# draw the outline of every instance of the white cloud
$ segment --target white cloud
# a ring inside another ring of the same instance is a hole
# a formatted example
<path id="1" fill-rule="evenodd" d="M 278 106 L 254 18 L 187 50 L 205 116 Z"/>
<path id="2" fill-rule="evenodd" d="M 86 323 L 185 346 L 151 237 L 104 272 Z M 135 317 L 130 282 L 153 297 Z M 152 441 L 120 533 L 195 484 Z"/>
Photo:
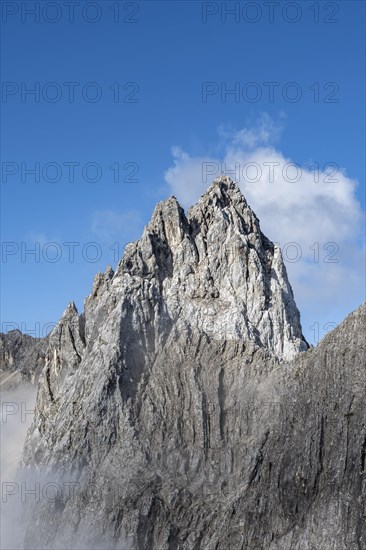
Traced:
<path id="1" fill-rule="evenodd" d="M 232 146 L 244 147 L 248 149 L 253 149 L 261 145 L 266 145 L 277 142 L 283 130 L 282 124 L 277 124 L 271 119 L 267 113 L 263 113 L 252 127 L 245 127 L 243 128 L 232 136 Z"/>
<path id="2" fill-rule="evenodd" d="M 173 147 L 172 152 L 174 159 L 174 165 L 165 172 L 165 179 L 169 185 L 173 193 L 179 200 L 183 206 L 187 207 L 194 203 L 199 196 L 205 191 L 208 185 L 207 178 L 204 181 L 203 171 L 207 163 L 217 163 L 217 160 L 209 157 L 191 157 L 186 153 L 182 151 L 179 147 Z"/>
<path id="3" fill-rule="evenodd" d="M 226 139 L 226 149 L 221 158 L 203 157 L 193 157 L 178 147 L 172 149 L 174 165 L 165 172 L 165 179 L 173 193 L 185 208 L 194 204 L 214 179 L 222 173 L 230 176 L 237 181 L 248 202 L 260 219 L 262 231 L 273 241 L 279 242 L 291 261 L 301 251 L 301 258 L 296 262 L 287 261 L 287 267 L 298 304 L 307 322 L 338 322 L 364 299 L 363 269 L 365 250 L 358 245 L 361 239 L 364 216 L 356 196 L 357 182 L 348 177 L 344 171 L 334 165 L 316 167 L 315 162 L 312 168 L 298 165 L 280 151 L 275 145 L 282 131 L 281 125 L 277 125 L 267 115 L 263 115 L 255 125 L 232 133 L 230 139 L 227 130 L 220 128 L 220 139 Z"/>

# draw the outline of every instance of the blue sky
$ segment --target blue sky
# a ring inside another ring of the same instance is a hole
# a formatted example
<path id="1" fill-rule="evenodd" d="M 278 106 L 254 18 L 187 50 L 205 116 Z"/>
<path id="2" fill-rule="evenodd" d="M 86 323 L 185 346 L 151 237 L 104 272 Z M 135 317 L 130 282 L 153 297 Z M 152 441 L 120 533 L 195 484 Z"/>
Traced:
<path id="1" fill-rule="evenodd" d="M 266 2 L 82 2 L 74 7 L 74 22 L 64 2 L 39 2 L 39 14 L 27 13 L 36 2 L 2 2 L 2 239 L 2 330 L 17 327 L 40 336 L 48 323 L 56 322 L 71 299 L 81 311 L 96 272 L 116 263 L 126 242 L 138 239 L 157 202 L 174 193 L 186 208 L 211 182 L 201 169 L 225 163 L 224 169 L 239 163 L 242 189 L 261 220 L 263 230 L 283 247 L 287 266 L 302 317 L 304 333 L 312 343 L 365 299 L 364 270 L 365 91 L 364 2 L 279 2 L 272 15 Z M 250 162 L 261 164 L 276 161 L 280 171 L 269 186 L 268 181 L 245 182 L 242 169 Z M 301 178 L 295 182 L 283 181 L 282 165 L 287 161 L 301 168 Z M 39 173 L 39 181 L 28 171 L 33 168 Z M 236 6 L 239 11 L 231 15 L 227 11 Z M 302 258 L 293 262 L 300 249 Z M 37 254 L 25 254 L 33 247 Z"/>

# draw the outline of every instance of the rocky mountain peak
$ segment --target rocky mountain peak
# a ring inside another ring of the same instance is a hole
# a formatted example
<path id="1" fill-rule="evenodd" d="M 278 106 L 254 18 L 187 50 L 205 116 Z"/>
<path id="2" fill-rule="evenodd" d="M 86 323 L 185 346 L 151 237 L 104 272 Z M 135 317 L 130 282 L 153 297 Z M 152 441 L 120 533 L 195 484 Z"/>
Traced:
<path id="1" fill-rule="evenodd" d="M 247 205 L 245 198 L 242 194 L 239 187 L 235 181 L 231 180 L 231 178 L 227 176 L 220 176 L 214 180 L 205 193 L 201 197 L 198 202 L 206 203 L 215 199 L 218 199 L 217 205 L 222 207 L 226 206 L 231 203 L 236 203 L 241 202 Z"/>
<path id="2" fill-rule="evenodd" d="M 175 197 L 173 196 L 164 201 L 158 203 L 154 211 L 151 219 L 146 228 L 144 233 L 155 235 L 163 241 L 173 246 L 177 245 L 181 242 L 188 230 L 188 223 L 183 209 L 180 205 Z"/>
<path id="3" fill-rule="evenodd" d="M 174 196 L 158 204 L 139 241 L 129 244 L 115 272 L 110 268 L 97 275 L 81 316 L 72 302 L 48 338 L 38 390 L 35 418 L 27 436 L 23 454 L 23 473 L 40 474 L 41 478 L 77 483 L 71 499 L 65 494 L 51 506 L 46 500 L 33 503 L 28 512 L 24 548 L 118 548 L 190 550 L 194 548 L 246 549 L 365 548 L 364 491 L 366 444 L 364 425 L 365 352 L 363 342 L 365 307 L 360 308 L 316 348 L 304 353 L 308 346 L 301 333 L 300 319 L 280 250 L 261 232 L 259 221 L 234 182 L 221 176 L 186 214 Z M 20 355 L 5 337 L 3 358 L 6 365 L 16 363 Z M 97 500 L 90 498 L 89 487 L 95 487 Z"/>
<path id="4" fill-rule="evenodd" d="M 261 232 L 258 218 L 248 205 L 237 184 L 228 177 L 222 176 L 214 181 L 207 191 L 186 214 L 174 196 L 157 205 L 141 239 L 129 246 L 119 268 L 119 275 L 131 275 L 147 280 L 158 281 L 164 303 L 170 317 L 180 330 L 192 329 L 201 331 L 216 339 L 235 339 L 250 340 L 260 347 L 264 347 L 279 359 L 289 358 L 308 347 L 302 336 L 299 317 L 280 251 Z"/>
<path id="5" fill-rule="evenodd" d="M 215 180 L 204 195 L 186 213 L 174 196 L 157 204 L 140 240 L 129 244 L 115 272 L 109 265 L 106 272 L 96 274 L 91 294 L 85 301 L 85 311 L 77 324 L 78 312 L 72 303 L 66 311 L 61 322 L 76 327 L 79 323 L 80 330 L 74 337 L 78 354 L 82 354 L 84 337 L 86 345 L 100 330 L 103 323 L 112 323 L 105 314 L 113 312 L 115 320 L 129 318 L 125 310 L 131 308 L 134 312 L 131 319 L 135 330 L 149 330 L 149 344 L 157 350 L 167 331 L 174 330 L 184 336 L 193 333 L 202 334 L 217 341 L 238 340 L 263 348 L 278 360 L 288 359 L 309 347 L 302 335 L 299 315 L 280 250 L 261 231 L 258 219 L 247 203 L 237 184 L 228 177 L 222 176 Z M 152 333 L 155 340 L 151 344 Z"/>

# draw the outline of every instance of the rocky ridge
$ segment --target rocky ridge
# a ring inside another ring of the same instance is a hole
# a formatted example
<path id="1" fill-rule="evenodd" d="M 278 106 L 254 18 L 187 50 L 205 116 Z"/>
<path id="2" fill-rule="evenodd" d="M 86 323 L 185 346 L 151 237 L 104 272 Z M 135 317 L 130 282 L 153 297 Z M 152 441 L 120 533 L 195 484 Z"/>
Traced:
<path id="1" fill-rule="evenodd" d="M 38 392 L 36 415 L 24 448 L 22 476 L 30 473 L 65 484 L 76 483 L 72 498 L 63 491 L 52 507 L 44 500 L 29 508 L 25 547 L 69 548 L 208 549 L 361 549 L 366 546 L 365 519 L 366 390 L 365 347 L 361 336 L 365 322 L 365 305 L 355 312 L 311 351 L 301 333 L 300 318 L 279 249 L 261 233 L 258 220 L 230 178 L 219 178 L 186 215 L 174 197 L 158 204 L 140 240 L 129 245 L 115 272 L 111 269 L 97 275 L 81 316 L 72 303 L 50 335 Z"/>

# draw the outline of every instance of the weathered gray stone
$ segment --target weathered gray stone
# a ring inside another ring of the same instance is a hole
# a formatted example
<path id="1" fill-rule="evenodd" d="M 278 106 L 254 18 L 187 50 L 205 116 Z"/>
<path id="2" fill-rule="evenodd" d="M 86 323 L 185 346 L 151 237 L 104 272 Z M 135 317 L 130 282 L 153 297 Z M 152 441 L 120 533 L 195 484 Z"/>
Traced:
<path id="1" fill-rule="evenodd" d="M 22 476 L 56 481 L 61 485 L 76 482 L 73 497 L 64 489 L 52 505 L 44 499 L 28 508 L 25 548 L 128 548 L 162 550 L 182 549 L 360 550 L 366 547 L 365 487 L 366 479 L 366 379 L 364 334 L 366 306 L 357 310 L 315 348 L 308 350 L 280 251 L 260 232 L 259 223 L 235 184 L 225 177 L 218 179 L 186 216 L 174 197 L 158 205 L 140 240 L 129 245 L 116 270 L 97 275 L 81 316 L 72 303 L 49 338 L 46 360 L 39 385 L 35 419 L 24 447 Z"/>
<path id="2" fill-rule="evenodd" d="M 0 386 L 2 391 L 10 390 L 23 382 L 37 383 L 41 372 L 45 363 L 45 355 L 48 344 L 48 338 L 34 338 L 28 335 L 22 333 L 18 330 L 12 330 L 5 334 L 0 333 Z"/>

